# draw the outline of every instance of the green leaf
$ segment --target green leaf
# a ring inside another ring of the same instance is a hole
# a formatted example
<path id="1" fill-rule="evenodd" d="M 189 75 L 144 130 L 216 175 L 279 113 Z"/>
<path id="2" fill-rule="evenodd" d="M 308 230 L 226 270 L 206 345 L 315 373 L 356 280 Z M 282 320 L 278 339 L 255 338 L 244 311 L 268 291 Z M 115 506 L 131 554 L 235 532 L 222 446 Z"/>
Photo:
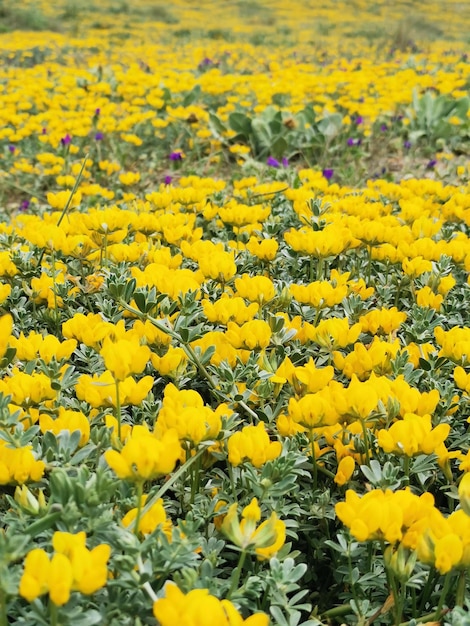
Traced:
<path id="1" fill-rule="evenodd" d="M 229 117 L 229 125 L 231 129 L 246 138 L 247 140 L 252 132 L 252 123 L 249 117 L 242 113 L 238 112 L 232 112 Z"/>
<path id="2" fill-rule="evenodd" d="M 187 93 L 183 100 L 183 106 L 186 107 L 192 104 L 200 99 L 201 95 L 201 89 L 200 85 L 196 85 L 192 90 Z"/>

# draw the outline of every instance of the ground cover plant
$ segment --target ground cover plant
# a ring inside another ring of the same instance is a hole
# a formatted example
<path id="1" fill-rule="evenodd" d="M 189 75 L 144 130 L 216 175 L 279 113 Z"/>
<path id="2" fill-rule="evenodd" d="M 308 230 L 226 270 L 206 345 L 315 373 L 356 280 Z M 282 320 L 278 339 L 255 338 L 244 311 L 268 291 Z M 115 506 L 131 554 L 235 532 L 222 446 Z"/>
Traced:
<path id="1" fill-rule="evenodd" d="M 468 39 L 469 2 L 339 2 L 212 2 L 82 1 L 10 3 L 0 1 L 0 512 L 0 625 L 267 626 L 468 623 L 470 548 L 470 282 L 470 119 Z"/>

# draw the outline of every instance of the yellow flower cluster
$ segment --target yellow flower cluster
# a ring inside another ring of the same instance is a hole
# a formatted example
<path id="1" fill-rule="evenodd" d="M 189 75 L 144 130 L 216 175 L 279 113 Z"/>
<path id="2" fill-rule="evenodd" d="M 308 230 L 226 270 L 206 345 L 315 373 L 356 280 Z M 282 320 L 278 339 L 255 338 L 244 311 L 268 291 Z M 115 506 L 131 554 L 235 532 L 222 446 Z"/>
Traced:
<path id="1" fill-rule="evenodd" d="M 432 565 L 443 575 L 454 568 L 468 568 L 470 561 L 470 543 L 469 518 L 462 508 L 445 517 L 435 506 L 433 496 L 428 493 L 418 496 L 412 493 L 410 488 L 394 492 L 375 489 L 360 497 L 352 490 L 346 491 L 346 500 L 337 504 L 335 508 L 337 516 L 350 530 L 352 534 L 358 541 L 383 540 L 393 545 L 400 544 L 407 549 L 416 551 L 417 557 L 421 562 Z M 461 500 L 467 492 L 461 489 Z"/>
<path id="2" fill-rule="evenodd" d="M 259 506 L 257 498 L 253 498 L 249 504 L 243 508 L 240 521 L 237 511 L 238 507 L 237 503 L 232 504 L 224 518 L 221 528 L 222 532 L 229 538 L 231 542 L 243 550 L 252 549 L 256 554 L 259 560 L 267 559 L 276 554 L 279 549 L 283 546 L 286 538 L 284 521 L 278 519 L 277 515 L 273 512 L 269 518 L 257 525 L 261 518 L 261 510 Z"/>
<path id="3" fill-rule="evenodd" d="M 160 437 L 155 436 L 144 426 L 134 426 L 131 434 L 121 450 L 109 450 L 105 452 L 105 458 L 107 463 L 120 479 L 128 480 L 134 482 L 142 482 L 153 479 L 172 472 L 182 452 L 176 430 L 168 430 Z"/>
<path id="4" fill-rule="evenodd" d="M 217 439 L 222 426 L 222 417 L 231 412 L 226 405 L 220 404 L 215 411 L 205 405 L 201 395 L 193 390 L 179 390 L 171 383 L 165 387 L 162 405 L 158 415 L 155 427 L 155 433 L 164 437 L 165 433 L 174 432 L 181 441 L 186 441 L 196 446 L 203 441 Z"/>
<path id="5" fill-rule="evenodd" d="M 153 608 L 154 616 L 162 626 L 173 626 L 177 624 L 184 626 L 195 626 L 203 623 L 208 626 L 269 626 L 269 617 L 263 613 L 257 613 L 245 619 L 230 601 L 226 600 L 221 601 L 209 594 L 208 589 L 195 589 L 184 595 L 175 584 L 167 584 L 165 588 L 165 596 L 154 603 Z"/>
<path id="6" fill-rule="evenodd" d="M 72 590 L 88 595 L 95 593 L 105 585 L 108 577 L 107 564 L 111 551 L 110 545 L 101 544 L 90 550 L 86 546 L 86 536 L 84 532 L 73 534 L 58 531 L 54 533 L 52 542 L 54 553 L 51 557 L 45 550 L 38 548 L 29 552 L 25 559 L 24 570 L 20 583 L 19 592 L 28 602 L 32 602 L 41 595 L 48 593 L 51 601 L 58 607 L 68 603 Z"/>

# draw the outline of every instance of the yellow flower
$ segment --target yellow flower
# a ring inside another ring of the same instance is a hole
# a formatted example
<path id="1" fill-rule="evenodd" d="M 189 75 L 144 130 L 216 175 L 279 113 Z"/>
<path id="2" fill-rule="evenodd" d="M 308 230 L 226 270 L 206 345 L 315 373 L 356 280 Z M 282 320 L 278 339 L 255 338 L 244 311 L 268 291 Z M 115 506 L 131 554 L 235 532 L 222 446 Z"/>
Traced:
<path id="1" fill-rule="evenodd" d="M 88 442 L 90 434 L 90 422 L 84 414 L 78 411 L 69 410 L 59 406 L 58 416 L 54 419 L 49 414 L 41 414 L 39 418 L 39 424 L 42 434 L 49 431 L 57 435 L 66 430 L 70 432 L 79 431 L 81 435 L 79 445 L 82 446 Z"/>
<path id="2" fill-rule="evenodd" d="M 235 286 L 237 295 L 250 301 L 262 304 L 273 299 L 275 295 L 275 288 L 273 282 L 268 278 L 264 276 L 251 276 L 244 274 L 240 277 L 235 279 Z"/>
<path id="3" fill-rule="evenodd" d="M 19 594 L 29 602 L 31 602 L 48 591 L 49 587 L 49 577 L 50 561 L 46 552 L 42 549 L 33 549 L 27 555 L 25 561 L 23 574 L 20 581 Z M 67 573 L 64 572 L 64 579 Z"/>
<path id="4" fill-rule="evenodd" d="M 50 400 L 56 397 L 57 391 L 52 388 L 50 379 L 44 374 L 40 372 L 34 372 L 30 375 L 24 372 L 20 372 L 16 368 L 11 371 L 11 376 L 6 376 L 0 382 L 0 391 L 6 395 L 10 395 L 13 403 L 20 406 L 25 406 L 36 405 L 45 400 Z"/>
<path id="5" fill-rule="evenodd" d="M 94 408 L 110 406 L 115 408 L 117 405 L 116 383 L 112 373 L 107 370 L 102 374 L 90 376 L 86 375 L 80 376 L 76 386 L 76 394 L 78 399 L 87 401 Z M 129 405 L 138 405 L 143 401 L 150 391 L 153 385 L 154 379 L 150 376 L 146 376 L 137 381 L 132 377 L 127 377 L 125 380 L 118 382 L 119 396 L 120 402 L 122 406 Z"/>
<path id="6" fill-rule="evenodd" d="M 337 471 L 335 476 L 334 481 L 337 485 L 342 486 L 347 483 L 350 479 L 354 471 L 355 467 L 355 462 L 353 457 L 349 456 L 344 456 L 341 460 L 338 465 Z"/>
<path id="7" fill-rule="evenodd" d="M 179 391 L 171 382 L 165 388 L 162 406 L 158 415 L 155 427 L 155 431 L 157 435 L 171 431 L 176 432 L 179 439 L 188 441 L 197 446 L 201 441 L 215 439 L 218 435 L 222 427 L 222 416 L 226 410 L 225 405 L 220 405 L 215 411 L 204 405 L 203 399 L 197 392 L 190 390 Z"/>
<path id="8" fill-rule="evenodd" d="M 344 348 L 351 344 L 355 343 L 358 339 L 361 332 L 361 325 L 358 323 L 350 327 L 348 318 L 330 318 L 319 322 L 317 326 L 306 324 L 305 331 L 308 338 L 322 347 L 330 351 L 340 348 Z"/>
<path id="9" fill-rule="evenodd" d="M 382 341 L 376 336 L 372 342 L 367 347 L 360 342 L 354 343 L 354 351 L 344 356 L 339 352 L 334 352 L 334 364 L 339 369 L 350 379 L 354 373 L 362 381 L 366 380 L 373 371 L 378 375 L 384 375 L 391 372 L 391 361 L 397 354 L 400 348 L 399 341 L 389 342 Z"/>
<path id="10" fill-rule="evenodd" d="M 233 252 L 227 252 L 223 250 L 214 249 L 212 253 L 199 255 L 197 259 L 199 267 L 205 278 L 210 278 L 223 283 L 228 281 L 235 276 L 237 269 L 234 259 Z"/>
<path id="11" fill-rule="evenodd" d="M 420 256 L 418 256 L 412 259 L 405 258 L 402 262 L 402 267 L 405 274 L 411 278 L 415 278 L 426 272 L 431 272 L 433 267 L 432 262 Z"/>
<path id="12" fill-rule="evenodd" d="M 111 449 L 105 452 L 105 460 L 119 478 L 132 481 L 138 481 L 152 480 L 162 475 L 172 472 L 181 455 L 181 447 L 175 430 L 167 430 L 161 438 L 157 438 L 143 426 L 135 426 L 130 436 L 120 452 Z"/>
<path id="13" fill-rule="evenodd" d="M 463 555 L 463 546 L 461 538 L 456 533 L 449 533 L 435 542 L 434 549 L 434 565 L 441 574 L 446 574 L 454 567 L 458 565 Z"/>
<path id="14" fill-rule="evenodd" d="M 119 180 L 123 185 L 128 186 L 135 184 L 140 181 L 140 174 L 137 172 L 126 172 L 119 175 Z"/>
<path id="15" fill-rule="evenodd" d="M 441 309 L 441 306 L 444 299 L 443 295 L 434 293 L 429 286 L 426 286 L 416 291 L 416 301 L 419 306 L 424 307 L 432 308 L 438 311 Z"/>
<path id="16" fill-rule="evenodd" d="M 280 455 L 282 447 L 280 442 L 271 442 L 265 428 L 264 422 L 260 422 L 257 426 L 247 426 L 230 436 L 227 443 L 228 453 L 228 460 L 232 465 L 237 466 L 248 459 L 255 467 L 260 467 L 269 460 L 276 458 Z"/>
<path id="17" fill-rule="evenodd" d="M 389 308 L 391 309 L 383 308 L 373 310 L 359 318 L 359 321 L 362 327 L 363 332 L 368 332 L 374 335 L 378 333 L 389 334 L 397 330 L 400 326 L 407 318 L 407 314 L 404 312 L 399 312 L 396 307 Z"/>
<path id="18" fill-rule="evenodd" d="M 139 524 L 139 528 L 135 532 L 139 531 L 144 534 L 151 534 L 160 525 L 168 540 L 171 540 L 172 530 L 173 527 L 170 519 L 168 520 L 163 504 L 163 499 L 159 498 L 146 513 L 142 515 Z M 127 512 L 122 520 L 122 524 L 127 527 L 137 518 L 137 508 L 134 508 Z M 148 495 L 143 495 L 141 501 L 142 507 L 146 502 Z"/>
<path id="19" fill-rule="evenodd" d="M 244 620 L 232 603 L 227 600 L 220 600 L 209 594 L 208 589 L 193 589 L 184 595 L 175 584 L 167 583 L 165 587 L 165 597 L 154 602 L 153 613 L 160 626 L 194 626 L 198 625 L 211 626 L 269 626 L 269 617 L 263 613 L 257 613 Z"/>
<path id="20" fill-rule="evenodd" d="M 250 350 L 266 348 L 270 342 L 272 333 L 269 324 L 263 320 L 253 320 L 239 326 L 233 322 L 228 322 L 228 329 L 226 333 L 227 338 L 234 348 L 244 348 Z"/>
<path id="21" fill-rule="evenodd" d="M 44 551 L 39 549 L 35 549 L 28 554 L 25 560 L 25 567 L 20 584 L 19 593 L 30 602 L 45 593 L 49 592 L 51 601 L 57 606 L 61 606 L 67 603 L 70 597 L 73 581 L 73 575 L 72 566 L 68 558 L 61 554 L 54 554 L 50 561 L 48 556 Z"/>
<path id="22" fill-rule="evenodd" d="M 247 250 L 252 254 L 262 260 L 268 261 L 272 261 L 276 256 L 279 246 L 278 242 L 274 239 L 258 239 L 251 236 L 246 246 Z"/>
<path id="23" fill-rule="evenodd" d="M 337 423 L 339 416 L 336 406 L 331 397 L 321 391 L 313 394 L 307 394 L 300 399 L 290 398 L 288 406 L 288 417 L 298 424 L 309 430 L 322 426 L 327 426 Z"/>
<path id="24" fill-rule="evenodd" d="M 211 322 L 218 322 L 225 325 L 230 321 L 233 321 L 240 325 L 253 319 L 260 307 L 255 301 L 246 306 L 244 299 L 238 296 L 230 297 L 225 293 L 220 299 L 213 303 L 206 300 L 202 300 L 202 308 L 207 319 Z"/>
<path id="25" fill-rule="evenodd" d="M 253 498 L 250 503 L 242 511 L 241 520 L 239 519 L 237 511 L 237 504 L 235 503 L 230 506 L 221 527 L 222 532 L 237 546 L 244 550 L 251 548 L 254 550 L 260 560 L 271 557 L 281 548 L 285 541 L 285 524 L 277 518 L 277 515 L 273 512 L 269 518 L 257 526 L 257 524 L 261 518 L 261 511 L 258 503 L 257 498 Z"/>
<path id="26" fill-rule="evenodd" d="M 73 534 L 65 532 L 55 532 L 52 541 L 55 552 L 51 558 L 43 549 L 34 549 L 26 556 L 23 573 L 20 583 L 19 592 L 21 596 L 31 602 L 41 595 L 49 592 L 50 600 L 57 606 L 61 606 L 67 603 L 73 590 L 89 595 L 106 585 L 107 575 L 107 563 L 111 550 L 109 545 L 105 544 L 98 545 L 90 551 L 86 547 L 86 536 L 84 532 Z"/>
<path id="27" fill-rule="evenodd" d="M 11 335 L 13 327 L 13 320 L 10 314 L 0 317 L 0 359 L 4 356 L 11 339 Z"/>
<path id="28" fill-rule="evenodd" d="M 51 207 L 59 210 L 63 210 L 69 200 L 71 193 L 70 191 L 61 191 L 56 193 L 48 192 L 47 195 L 47 201 Z M 82 198 L 82 194 L 79 190 L 74 195 L 71 202 L 70 206 L 74 208 L 80 205 Z"/>
<path id="29" fill-rule="evenodd" d="M 146 345 L 141 345 L 138 339 L 135 335 L 125 339 L 119 339 L 114 341 L 109 338 L 105 338 L 100 353 L 104 360 L 106 368 L 111 371 L 115 379 L 122 381 L 126 379 L 129 375 L 142 373 L 150 357 L 150 349 Z"/>
<path id="30" fill-rule="evenodd" d="M 429 454 L 436 453 L 449 434 L 450 430 L 450 424 L 440 424 L 433 429 L 430 415 L 419 416 L 412 413 L 406 413 L 402 420 L 398 420 L 387 429 L 380 430 L 377 435 L 378 439 L 378 445 L 387 453 L 393 452 L 393 453 L 410 457 L 419 454 Z"/>
<path id="31" fill-rule="evenodd" d="M 467 471 L 462 477 L 459 484 L 458 491 L 461 506 L 463 510 L 466 514 L 470 516 L 470 472 Z"/>
<path id="32" fill-rule="evenodd" d="M 151 354 L 150 359 L 157 372 L 162 376 L 178 377 L 184 373 L 188 359 L 187 355 L 182 348 L 169 346 L 166 354 L 161 357 L 154 353 Z"/>

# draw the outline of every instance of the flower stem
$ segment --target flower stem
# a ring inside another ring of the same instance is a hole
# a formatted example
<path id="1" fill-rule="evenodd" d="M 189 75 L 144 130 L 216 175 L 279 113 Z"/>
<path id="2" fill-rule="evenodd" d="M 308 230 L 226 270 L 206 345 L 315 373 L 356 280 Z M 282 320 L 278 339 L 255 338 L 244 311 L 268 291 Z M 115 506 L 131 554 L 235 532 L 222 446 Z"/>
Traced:
<path id="1" fill-rule="evenodd" d="M 317 480 L 318 470 L 316 461 L 315 448 L 315 439 L 314 434 L 312 430 L 309 430 L 309 435 L 311 450 L 311 456 L 313 467 L 313 491 L 316 491 L 317 487 Z"/>
<path id="2" fill-rule="evenodd" d="M 59 626 L 58 616 L 58 612 L 57 607 L 53 602 L 49 600 L 50 625 L 51 626 Z"/>
<path id="3" fill-rule="evenodd" d="M 0 626 L 8 626 L 9 622 L 8 623 L 7 608 L 7 595 L 3 589 L 0 589 Z"/>
<path id="4" fill-rule="evenodd" d="M 120 442 L 121 440 L 121 423 L 122 415 L 120 397 L 119 382 L 117 378 L 114 379 L 115 382 L 116 396 L 116 402 L 115 413 L 118 425 L 118 438 Z"/>
<path id="5" fill-rule="evenodd" d="M 81 168 L 75 181 L 75 183 L 71 191 L 68 199 L 57 222 L 57 226 L 59 226 L 65 217 L 69 209 L 74 196 L 77 191 L 83 176 L 83 172 L 85 168 L 88 156 L 88 152 L 85 156 L 81 166 Z M 40 266 L 45 252 L 45 248 L 43 248 L 40 254 L 37 265 L 38 267 Z"/>
<path id="6" fill-rule="evenodd" d="M 435 614 L 435 620 L 438 621 L 440 616 L 443 605 L 449 590 L 451 577 L 452 572 L 448 572 L 445 577 L 443 586 L 436 609 Z"/>
<path id="7" fill-rule="evenodd" d="M 370 467 L 369 439 L 368 430 L 364 419 L 360 419 L 361 424 L 363 433 L 364 444 L 365 450 L 365 464 Z"/>
<path id="8" fill-rule="evenodd" d="M 134 534 L 138 537 L 139 531 L 139 526 L 141 518 L 142 508 L 143 484 L 142 480 L 136 483 L 137 501 L 137 511 L 135 519 L 135 526 L 133 530 Z"/>
<path id="9" fill-rule="evenodd" d="M 466 579 L 467 570 L 463 569 L 464 570 L 460 570 L 459 575 L 457 586 L 456 599 L 456 606 L 462 607 L 465 599 Z"/>
<path id="10" fill-rule="evenodd" d="M 118 303 L 126 310 L 132 313 L 141 319 L 148 320 L 158 329 L 174 339 L 179 343 L 191 362 L 195 365 L 199 372 L 208 382 L 213 394 L 227 401 L 231 400 L 227 395 L 220 390 L 205 366 L 200 361 L 193 349 L 188 343 L 184 341 L 179 333 L 169 326 L 163 321 L 146 314 L 131 306 L 121 298 Z M 240 400 L 236 403 L 242 407 L 245 411 L 258 421 L 258 415 L 244 401 Z"/>
<path id="11" fill-rule="evenodd" d="M 231 582 L 230 588 L 226 597 L 229 599 L 238 587 L 241 574 L 247 554 L 246 550 L 242 550 L 237 567 L 233 574 Z"/>
<path id="12" fill-rule="evenodd" d="M 405 455 L 404 460 L 404 486 L 408 486 L 410 482 L 409 478 L 410 468 L 410 457 L 409 457 Z"/>
<path id="13" fill-rule="evenodd" d="M 196 494 L 199 490 L 200 484 L 201 468 L 202 456 L 200 456 L 195 464 L 191 468 L 191 489 L 190 504 L 193 506 Z"/>
<path id="14" fill-rule="evenodd" d="M 148 497 L 145 504 L 142 508 L 141 512 L 141 516 L 145 515 L 152 507 L 164 494 L 167 490 L 171 488 L 173 484 L 179 480 L 181 476 L 187 472 L 188 468 L 202 456 L 205 448 L 201 447 L 197 453 L 186 461 L 160 488 L 152 497 Z M 133 531 L 136 524 L 136 520 L 132 520 L 128 526 L 129 530 Z"/>

